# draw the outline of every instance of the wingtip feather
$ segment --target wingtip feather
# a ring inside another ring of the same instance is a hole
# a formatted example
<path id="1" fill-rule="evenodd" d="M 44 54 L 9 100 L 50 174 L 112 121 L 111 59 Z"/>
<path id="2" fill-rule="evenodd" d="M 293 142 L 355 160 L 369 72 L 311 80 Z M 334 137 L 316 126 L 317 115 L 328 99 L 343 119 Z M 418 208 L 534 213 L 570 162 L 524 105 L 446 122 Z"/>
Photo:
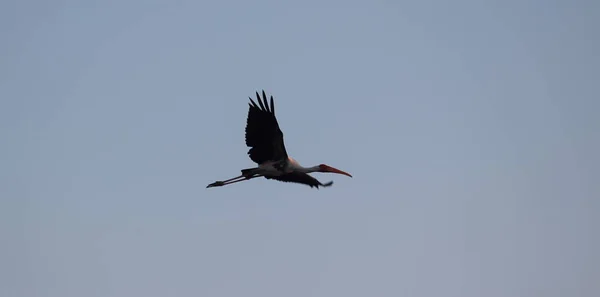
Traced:
<path id="1" fill-rule="evenodd" d="M 259 108 L 258 107 L 251 97 L 249 97 L 251 103 L 249 103 L 250 106 L 255 108 Z"/>
<path id="2" fill-rule="evenodd" d="M 262 90 L 262 92 L 264 104 L 266 108 L 265 108 L 267 112 L 271 112 L 267 99 L 267 97 L 264 90 Z"/>
<path id="3" fill-rule="evenodd" d="M 256 92 L 258 102 L 262 110 L 267 110 L 264 105 L 262 99 L 259 94 L 260 93 Z"/>

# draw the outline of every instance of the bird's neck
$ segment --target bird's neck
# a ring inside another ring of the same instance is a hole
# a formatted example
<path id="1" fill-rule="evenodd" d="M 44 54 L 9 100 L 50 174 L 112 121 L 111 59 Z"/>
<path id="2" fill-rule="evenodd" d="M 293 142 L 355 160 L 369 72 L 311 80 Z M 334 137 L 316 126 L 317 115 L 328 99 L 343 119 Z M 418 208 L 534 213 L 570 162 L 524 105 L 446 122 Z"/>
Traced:
<path id="1" fill-rule="evenodd" d="M 320 167 L 319 166 L 315 166 L 309 167 L 298 166 L 297 170 L 298 170 L 305 173 L 319 172 L 320 171 Z"/>
<path id="2" fill-rule="evenodd" d="M 319 166 L 305 167 L 299 164 L 297 161 L 290 157 L 288 157 L 288 163 L 293 169 L 293 170 L 305 173 L 319 172 L 321 170 Z"/>

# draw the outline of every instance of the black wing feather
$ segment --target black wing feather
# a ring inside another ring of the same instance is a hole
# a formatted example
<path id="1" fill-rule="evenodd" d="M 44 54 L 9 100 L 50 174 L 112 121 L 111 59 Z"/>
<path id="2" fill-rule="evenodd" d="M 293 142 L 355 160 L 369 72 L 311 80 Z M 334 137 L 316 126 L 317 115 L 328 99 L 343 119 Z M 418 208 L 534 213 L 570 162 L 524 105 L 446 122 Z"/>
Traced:
<path id="1" fill-rule="evenodd" d="M 245 140 L 247 146 L 252 148 L 248 152 L 250 158 L 255 162 L 259 164 L 269 161 L 277 161 L 285 159 L 288 157 L 285 147 L 283 138 L 283 134 L 279 127 L 277 120 L 274 114 L 274 108 L 272 96 L 271 97 L 271 107 L 269 107 L 266 95 L 263 89 L 262 93 L 263 99 L 256 91 L 258 105 L 250 98 L 249 110 L 247 120 Z"/>
<path id="2" fill-rule="evenodd" d="M 264 104 L 263 106 L 263 102 L 258 92 L 256 92 L 257 100 L 260 106 L 261 111 L 262 110 L 266 110 L 264 111 L 269 112 L 268 108 L 265 108 Z"/>
<path id="3" fill-rule="evenodd" d="M 319 181 L 313 177 L 305 173 L 297 172 L 288 173 L 283 175 L 270 177 L 264 177 L 268 179 L 273 179 L 284 182 L 289 182 L 303 184 L 310 186 L 311 188 L 316 187 L 318 190 L 319 186 L 325 187 L 329 187 L 334 183 L 331 181 L 324 184 Z"/>
<path id="4" fill-rule="evenodd" d="M 265 108 L 268 112 L 273 113 L 270 109 L 269 105 L 267 101 L 267 97 L 264 91 L 264 90 L 262 91 L 264 106 L 265 104 Z"/>

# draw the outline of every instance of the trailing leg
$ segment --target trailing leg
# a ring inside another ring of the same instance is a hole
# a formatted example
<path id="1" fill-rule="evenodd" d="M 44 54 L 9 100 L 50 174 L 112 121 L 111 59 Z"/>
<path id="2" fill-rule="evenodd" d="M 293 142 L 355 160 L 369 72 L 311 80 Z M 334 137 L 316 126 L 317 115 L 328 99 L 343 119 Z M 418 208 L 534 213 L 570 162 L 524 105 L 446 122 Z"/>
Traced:
<path id="1" fill-rule="evenodd" d="M 258 169 L 259 168 L 251 168 L 247 169 L 240 170 L 242 171 L 242 175 L 223 181 L 217 181 L 208 185 L 207 188 L 214 187 L 222 186 L 235 183 L 238 182 L 251 179 L 259 176 L 261 175 L 257 173 Z"/>

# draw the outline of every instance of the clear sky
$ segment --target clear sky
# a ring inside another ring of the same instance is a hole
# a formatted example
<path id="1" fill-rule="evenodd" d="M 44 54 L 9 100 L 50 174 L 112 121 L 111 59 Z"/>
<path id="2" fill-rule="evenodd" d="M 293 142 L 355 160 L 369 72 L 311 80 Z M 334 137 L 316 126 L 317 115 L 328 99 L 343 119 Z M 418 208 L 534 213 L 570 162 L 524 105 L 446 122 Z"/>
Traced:
<path id="1" fill-rule="evenodd" d="M 0 3 L 0 295 L 8 297 L 179 296 L 450 296 L 465 297 L 544 296 L 600 296 L 600 132 L 600 1 L 198 1 L 5 1 Z M 249 96 L 262 89 L 273 96 L 289 154 L 306 166 L 325 163 L 349 172 L 355 177 L 315 174 L 322 182 L 333 180 L 333 187 L 317 190 L 305 186 L 258 179 L 221 188 L 205 189 L 206 184 L 238 175 L 240 169 L 252 167 L 243 138 Z"/>

